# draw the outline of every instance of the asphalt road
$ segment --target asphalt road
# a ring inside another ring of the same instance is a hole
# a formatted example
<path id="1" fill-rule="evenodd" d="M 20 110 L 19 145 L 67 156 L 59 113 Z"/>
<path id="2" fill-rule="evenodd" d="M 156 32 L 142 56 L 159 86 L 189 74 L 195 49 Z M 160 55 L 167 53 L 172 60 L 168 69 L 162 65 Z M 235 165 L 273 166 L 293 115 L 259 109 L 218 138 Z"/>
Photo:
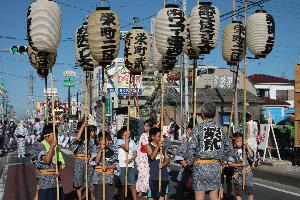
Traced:
<path id="1" fill-rule="evenodd" d="M 5 187 L 3 199 L 6 200 L 32 200 L 34 195 L 35 190 L 34 167 L 30 162 L 29 158 L 24 159 L 20 159 L 16 158 L 16 153 L 12 153 L 8 155 L 8 164 L 6 175 L 7 173 L 6 180 L 4 186 Z M 288 192 L 285 188 L 266 182 L 256 180 L 254 189 L 255 193 L 254 199 L 259 200 L 300 200 L 300 193 L 292 192 Z M 74 199 L 75 192 L 72 187 L 72 168 L 73 166 L 70 154 L 68 157 L 69 163 L 62 173 L 62 176 L 64 191 L 68 200 Z M 176 181 L 177 174 L 178 172 L 175 166 L 170 173 L 170 186 L 169 199 L 180 200 L 184 199 L 178 195 L 178 184 Z M 184 198 L 189 199 L 191 198 Z"/>

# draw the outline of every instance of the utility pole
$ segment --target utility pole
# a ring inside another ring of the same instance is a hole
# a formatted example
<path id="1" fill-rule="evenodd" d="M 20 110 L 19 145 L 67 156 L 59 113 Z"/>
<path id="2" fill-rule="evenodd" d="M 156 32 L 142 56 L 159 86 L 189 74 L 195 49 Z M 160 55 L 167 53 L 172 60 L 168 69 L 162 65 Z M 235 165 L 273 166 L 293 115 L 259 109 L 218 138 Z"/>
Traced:
<path id="1" fill-rule="evenodd" d="M 30 71 L 29 80 L 29 86 L 28 101 L 28 109 L 27 114 L 28 112 L 28 118 L 33 118 L 34 114 L 34 105 L 33 90 L 33 81 L 34 79 L 32 71 Z"/>
<path id="2" fill-rule="evenodd" d="M 184 129 L 182 130 L 185 130 L 188 124 L 189 120 L 189 96 L 188 89 L 189 91 L 188 84 L 188 70 L 189 62 L 188 58 L 184 53 L 183 55 L 183 61 L 182 59 L 183 64 L 182 66 L 184 70 L 184 83 L 185 87 L 184 91 L 185 93 L 184 97 L 185 95 L 184 117 Z M 182 3 L 182 8 L 185 14 L 186 14 L 187 9 L 186 8 L 186 0 L 183 0 Z"/>

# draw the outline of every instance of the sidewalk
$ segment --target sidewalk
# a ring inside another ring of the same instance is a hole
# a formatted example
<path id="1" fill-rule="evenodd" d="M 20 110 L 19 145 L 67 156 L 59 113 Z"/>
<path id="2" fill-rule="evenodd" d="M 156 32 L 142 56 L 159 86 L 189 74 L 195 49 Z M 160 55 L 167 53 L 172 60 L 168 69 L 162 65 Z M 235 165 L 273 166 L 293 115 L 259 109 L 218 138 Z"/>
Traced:
<path id="1" fill-rule="evenodd" d="M 294 187 L 299 188 L 300 188 L 300 166 L 292 166 L 287 164 L 277 165 L 276 164 L 277 161 L 275 159 L 275 165 L 271 165 L 269 160 L 265 163 L 262 163 L 261 166 L 257 167 L 258 168 L 253 168 L 254 177 L 260 179 L 269 181 L 275 183 L 277 183 Z"/>

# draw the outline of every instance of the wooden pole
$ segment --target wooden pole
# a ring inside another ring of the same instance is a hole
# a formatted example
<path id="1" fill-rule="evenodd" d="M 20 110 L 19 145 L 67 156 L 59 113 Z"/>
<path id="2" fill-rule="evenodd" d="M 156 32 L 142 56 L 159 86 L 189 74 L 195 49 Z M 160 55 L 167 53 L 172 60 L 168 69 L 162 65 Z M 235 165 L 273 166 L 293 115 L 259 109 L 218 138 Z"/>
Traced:
<path id="1" fill-rule="evenodd" d="M 88 146 L 87 127 L 85 127 L 85 179 L 86 199 L 88 199 L 89 188 L 88 185 Z M 85 94 L 84 101 L 85 119 L 84 117 L 85 122 L 87 121 L 88 109 L 87 110 L 88 94 L 88 72 L 86 71 L 85 89 Z"/>
<path id="2" fill-rule="evenodd" d="M 246 35 L 245 33 L 245 37 L 244 54 L 244 105 L 243 122 L 244 120 L 243 127 L 244 132 L 243 143 L 243 166 L 244 164 L 243 171 L 243 177 L 242 186 L 243 192 L 245 189 L 246 176 L 245 172 L 246 166 L 245 168 L 246 160 L 246 148 L 244 143 L 246 136 L 246 130 L 247 132 L 246 125 L 246 108 L 247 110 L 246 103 L 246 82 L 247 78 L 246 75 L 247 71 L 246 54 Z M 247 7 L 248 5 L 247 0 L 245 0 L 245 9 L 244 26 L 244 27 L 246 31 L 246 27 L 247 9 L 248 9 Z"/>
<path id="3" fill-rule="evenodd" d="M 52 122 L 53 126 L 54 140 L 57 141 L 56 133 L 55 128 L 56 124 L 55 117 L 55 105 L 54 101 L 55 101 L 54 97 L 53 84 L 53 74 L 51 71 L 51 88 L 52 104 Z M 55 148 L 54 154 L 55 152 L 55 162 L 56 160 L 55 164 L 56 174 L 57 174 L 59 173 L 58 168 L 58 160 L 57 149 L 57 145 Z M 59 200 L 60 199 L 59 182 L 58 176 L 56 175 L 56 188 L 57 198 L 55 199 Z"/>
<path id="4" fill-rule="evenodd" d="M 45 92 L 46 90 L 45 99 L 45 114 L 46 124 L 50 123 L 49 122 L 48 111 L 48 95 L 47 86 L 48 88 L 47 84 L 48 86 L 47 81 L 47 75 L 45 78 Z"/>
<path id="5" fill-rule="evenodd" d="M 165 85 L 164 76 L 164 71 L 162 72 L 161 85 L 161 105 L 160 122 L 161 132 L 160 137 L 160 141 L 163 141 L 163 124 L 164 108 L 164 83 Z M 159 192 L 161 192 L 161 168 L 159 168 Z M 160 166 L 162 163 L 162 153 L 163 155 L 162 146 L 160 149 Z"/>
<path id="6" fill-rule="evenodd" d="M 131 131 L 130 130 L 130 107 L 131 101 L 130 103 L 131 93 L 131 72 L 129 72 L 130 74 L 129 84 L 128 95 L 128 108 L 127 125 L 127 132 Z M 127 196 L 128 190 L 127 186 L 128 188 L 128 152 L 126 152 L 125 157 L 126 161 L 125 178 L 125 199 Z"/>
<path id="7" fill-rule="evenodd" d="M 104 142 L 105 147 L 106 145 L 105 128 L 106 118 L 106 114 L 105 105 L 106 101 L 105 96 L 106 93 L 105 88 L 105 77 L 104 79 L 105 73 L 105 65 L 102 65 L 102 138 Z M 106 192 L 105 194 L 106 188 L 106 177 L 104 173 L 102 173 L 102 185 L 103 199 L 105 200 L 106 198 Z M 104 148 L 102 154 L 103 158 L 102 159 L 103 167 L 107 166 L 106 165 L 106 160 L 105 149 L 107 148 Z"/>
<path id="8" fill-rule="evenodd" d="M 197 66 L 197 59 L 193 59 L 193 87 L 192 85 L 193 89 L 193 127 L 195 127 L 196 123 L 196 82 Z"/>

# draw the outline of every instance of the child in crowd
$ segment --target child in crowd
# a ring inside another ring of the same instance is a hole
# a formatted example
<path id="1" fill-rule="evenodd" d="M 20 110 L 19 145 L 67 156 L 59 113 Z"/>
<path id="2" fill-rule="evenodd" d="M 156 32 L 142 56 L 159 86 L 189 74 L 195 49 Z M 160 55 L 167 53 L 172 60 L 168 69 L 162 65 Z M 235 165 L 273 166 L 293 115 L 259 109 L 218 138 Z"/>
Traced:
<path id="1" fill-rule="evenodd" d="M 97 139 L 97 144 L 96 148 L 93 148 L 91 156 L 91 165 L 94 167 L 95 171 L 93 177 L 93 182 L 95 194 L 95 199 L 103 199 L 103 177 L 105 174 L 105 199 L 113 199 L 114 197 L 114 171 L 116 168 L 117 162 L 116 164 L 117 158 L 114 150 L 114 146 L 110 143 L 111 139 L 110 133 L 106 132 L 105 133 L 105 143 L 102 137 L 103 137 L 102 132 L 99 132 Z M 103 151 L 105 148 L 105 166 L 103 166 Z"/>
<path id="2" fill-rule="evenodd" d="M 136 145 L 134 141 L 130 139 L 130 130 L 128 133 L 126 125 L 118 131 L 117 135 L 118 141 L 117 139 L 118 153 L 118 157 L 120 169 L 120 174 L 119 178 L 124 189 L 125 190 L 124 185 L 125 187 L 126 166 L 126 151 L 128 154 L 128 163 L 127 161 L 128 167 L 127 182 L 133 198 L 133 200 L 137 200 L 137 194 L 135 186 L 135 174 L 134 161 L 137 155 L 136 149 Z"/>
<path id="3" fill-rule="evenodd" d="M 74 160 L 73 181 L 73 186 L 76 190 L 78 199 L 81 200 L 82 198 L 83 190 L 88 188 L 85 188 L 86 184 L 85 181 L 85 167 L 86 169 L 85 162 L 86 158 L 85 137 L 85 133 L 84 129 L 87 128 L 88 150 L 92 149 L 94 145 L 94 140 L 96 131 L 96 127 L 92 125 L 88 125 L 88 123 L 86 122 L 79 122 L 77 128 L 79 130 L 76 136 L 76 140 L 74 141 L 72 145 L 72 149 L 74 156 Z M 94 170 L 93 169 L 89 164 L 88 167 L 88 186 L 92 197 L 94 196 L 93 191 L 92 178 Z"/>
<path id="4" fill-rule="evenodd" d="M 240 133 L 235 133 L 234 136 L 234 150 L 232 156 L 229 158 L 228 165 L 235 168 L 235 172 L 233 176 L 234 180 L 234 184 L 236 195 L 236 200 L 241 200 L 243 192 L 247 195 L 248 195 L 248 200 L 253 200 L 253 175 L 251 169 L 251 165 L 253 161 L 253 156 L 254 158 L 253 152 L 251 148 L 248 144 L 247 141 L 244 142 L 246 146 L 246 159 L 244 162 L 243 157 L 243 135 Z M 245 168 L 245 174 L 246 178 L 245 185 L 245 190 L 244 192 L 242 186 L 243 178 L 243 168 Z"/>
<path id="5" fill-rule="evenodd" d="M 153 200 L 160 199 L 158 200 L 163 200 L 165 199 L 166 191 L 168 183 L 168 174 L 167 165 L 168 165 L 170 161 L 167 149 L 163 141 L 160 140 L 161 129 L 155 127 L 150 129 L 149 134 L 149 143 L 147 146 L 147 152 L 149 160 L 150 172 L 149 183 L 150 187 L 150 191 L 148 195 L 149 199 Z M 159 169 L 161 169 L 161 192 L 159 192 Z M 160 148 L 162 148 L 162 155 L 160 155 Z M 160 158 L 162 158 L 162 163 L 160 163 Z"/>
<path id="6" fill-rule="evenodd" d="M 39 172 L 38 174 L 39 186 L 38 195 L 38 199 L 47 200 L 56 200 L 56 177 L 60 175 L 56 173 L 56 168 L 55 166 L 57 161 L 54 156 L 55 154 L 55 148 L 57 148 L 57 141 L 54 137 L 53 128 L 53 124 L 50 123 L 44 127 L 42 133 L 43 141 L 37 145 L 34 156 L 37 158 L 36 165 Z M 63 169 L 65 164 L 62 154 L 58 148 L 57 150 L 58 164 L 59 170 Z M 61 182 L 59 179 L 60 200 L 64 200 L 64 196 Z M 57 134 L 57 129 L 55 131 Z"/>

